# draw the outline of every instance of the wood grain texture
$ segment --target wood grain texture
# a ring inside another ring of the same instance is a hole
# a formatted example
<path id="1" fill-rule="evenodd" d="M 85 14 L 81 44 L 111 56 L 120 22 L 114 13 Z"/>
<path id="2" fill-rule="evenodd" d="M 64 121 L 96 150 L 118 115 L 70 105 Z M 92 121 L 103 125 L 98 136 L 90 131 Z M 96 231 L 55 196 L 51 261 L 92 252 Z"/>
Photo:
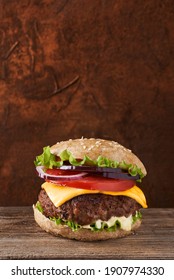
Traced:
<path id="1" fill-rule="evenodd" d="M 174 259 L 174 209 L 162 209 L 158 208 L 154 209 L 148 209 L 143 211 L 143 222 L 136 234 L 121 239 L 95 242 L 82 242 L 64 239 L 60 237 L 55 237 L 41 230 L 34 221 L 32 207 L 0 207 L 0 259 Z"/>
<path id="2" fill-rule="evenodd" d="M 0 176 L 1 193 L 0 198 L 0 205 L 30 205 L 36 201 L 41 182 L 36 176 L 33 163 L 35 156 L 41 153 L 43 146 L 50 145 L 62 140 L 84 136 L 89 137 L 98 137 L 115 140 L 133 150 L 143 161 L 148 171 L 148 175 L 143 184 L 149 205 L 153 207 L 174 207 L 174 190 L 170 174 L 174 173 L 173 157 L 174 143 L 174 131 L 173 127 L 174 119 L 174 81 L 173 77 L 174 69 L 174 34 L 174 2 L 170 0 L 165 1 L 157 0 L 137 1 L 119 0 L 115 1 L 97 0 L 82 1 L 78 0 L 40 0 L 9 1 L 1 0 L 0 5 Z"/>

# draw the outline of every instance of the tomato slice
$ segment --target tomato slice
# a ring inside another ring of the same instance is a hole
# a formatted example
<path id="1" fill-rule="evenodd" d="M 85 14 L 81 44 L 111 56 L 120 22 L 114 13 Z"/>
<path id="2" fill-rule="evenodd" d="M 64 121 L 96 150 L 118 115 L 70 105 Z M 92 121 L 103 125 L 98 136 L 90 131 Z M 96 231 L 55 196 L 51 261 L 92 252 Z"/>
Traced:
<path id="1" fill-rule="evenodd" d="M 74 171 L 55 169 L 47 169 L 46 172 L 51 175 L 64 175 L 65 179 L 58 180 L 58 178 L 53 179 L 55 178 L 48 179 L 45 181 L 51 182 L 58 185 L 61 185 L 74 188 L 92 190 L 111 191 L 116 192 L 120 191 L 124 191 L 131 188 L 136 184 L 134 180 L 118 179 L 114 179 L 106 178 L 99 176 L 93 176 L 87 175 L 89 176 L 82 177 L 76 180 L 67 180 L 66 176 L 79 174 L 79 171 Z"/>
<path id="2" fill-rule="evenodd" d="M 124 191 L 131 188 L 135 185 L 135 181 L 131 180 L 130 180 L 111 179 L 95 176 L 87 176 L 78 180 L 67 180 L 63 181 L 53 180 L 46 180 L 55 184 L 61 185 L 74 188 L 83 189 L 94 190 L 111 191 L 116 192 L 120 191 Z"/>

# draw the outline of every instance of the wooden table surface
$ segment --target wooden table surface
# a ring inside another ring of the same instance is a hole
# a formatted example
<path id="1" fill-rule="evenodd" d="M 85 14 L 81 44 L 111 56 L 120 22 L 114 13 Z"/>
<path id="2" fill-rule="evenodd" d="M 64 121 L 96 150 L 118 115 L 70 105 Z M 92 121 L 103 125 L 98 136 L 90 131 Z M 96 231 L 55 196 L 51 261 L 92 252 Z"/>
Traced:
<path id="1" fill-rule="evenodd" d="M 34 221 L 32 207 L 0 207 L 0 259 L 83 259 L 164 259 L 174 259 L 174 208 L 170 209 L 160 209 L 156 208 L 143 210 L 143 222 L 136 234 L 121 239 L 95 242 L 82 242 L 71 240 L 67 240 L 63 238 L 55 237 L 43 231 Z"/>

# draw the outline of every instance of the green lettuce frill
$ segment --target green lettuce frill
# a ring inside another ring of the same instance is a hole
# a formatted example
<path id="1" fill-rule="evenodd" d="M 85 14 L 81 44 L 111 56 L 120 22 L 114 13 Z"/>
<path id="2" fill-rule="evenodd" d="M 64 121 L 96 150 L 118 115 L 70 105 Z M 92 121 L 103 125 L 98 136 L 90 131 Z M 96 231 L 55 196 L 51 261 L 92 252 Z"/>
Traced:
<path id="1" fill-rule="evenodd" d="M 101 167 L 116 168 L 120 168 L 127 171 L 131 176 L 134 176 L 139 175 L 140 179 L 137 181 L 141 181 L 141 180 L 144 176 L 140 168 L 133 164 L 129 164 L 124 161 L 120 162 L 108 159 L 101 156 L 100 156 L 95 160 L 90 159 L 89 157 L 85 155 L 83 159 L 80 161 L 74 158 L 72 154 L 67 150 L 62 151 L 62 152 L 59 156 L 59 160 L 57 160 L 56 156 L 52 154 L 51 155 L 50 147 L 48 146 L 43 148 L 43 152 L 41 155 L 37 156 L 35 161 L 34 162 L 36 166 L 44 166 L 51 169 L 55 167 L 60 167 L 65 163 L 63 162 L 68 161 L 71 165 L 75 166 L 88 165 Z"/>

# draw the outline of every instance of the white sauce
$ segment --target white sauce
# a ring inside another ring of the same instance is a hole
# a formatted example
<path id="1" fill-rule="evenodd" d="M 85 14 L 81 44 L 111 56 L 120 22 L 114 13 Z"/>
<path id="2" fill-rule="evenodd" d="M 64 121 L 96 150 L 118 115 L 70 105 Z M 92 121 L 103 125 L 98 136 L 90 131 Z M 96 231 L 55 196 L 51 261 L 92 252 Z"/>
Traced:
<path id="1" fill-rule="evenodd" d="M 121 229 L 122 229 L 126 231 L 130 231 L 131 229 L 133 219 L 132 221 L 132 215 L 130 215 L 130 216 L 126 218 L 127 217 L 121 216 L 123 217 L 114 217 L 116 216 L 111 217 L 108 221 L 97 220 L 95 224 L 98 229 L 102 229 L 101 228 L 103 222 L 109 226 L 107 227 L 110 227 L 114 225 L 117 220 L 120 224 L 121 225 Z M 81 227 L 89 229 L 91 228 L 90 225 L 85 225 Z"/>

